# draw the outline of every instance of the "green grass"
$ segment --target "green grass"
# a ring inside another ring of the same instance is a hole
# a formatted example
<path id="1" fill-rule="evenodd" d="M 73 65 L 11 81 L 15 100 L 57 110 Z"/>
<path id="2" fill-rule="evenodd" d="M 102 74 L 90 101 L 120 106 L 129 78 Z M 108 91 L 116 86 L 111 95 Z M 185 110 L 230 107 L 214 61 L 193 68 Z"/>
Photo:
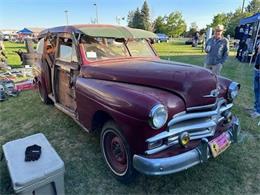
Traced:
<path id="1" fill-rule="evenodd" d="M 21 66 L 21 64 L 20 57 L 14 52 L 17 51 L 20 49 L 23 51 L 25 51 L 25 49 L 24 44 L 20 43 L 6 42 L 4 42 L 6 53 L 8 57 L 7 62 L 11 67 L 17 68 Z"/>
<path id="2" fill-rule="evenodd" d="M 173 56 L 179 55 L 183 56 L 184 55 L 193 55 L 191 54 L 199 55 L 203 55 L 201 47 L 201 45 L 200 45 L 196 48 L 191 47 L 191 45 L 188 45 L 180 44 L 180 42 L 172 42 L 168 43 L 162 42 L 164 43 L 155 44 L 156 50 L 157 51 L 159 55 L 164 56 L 168 56 L 175 55 Z"/>
<path id="3" fill-rule="evenodd" d="M 179 173 L 165 176 L 147 176 L 141 175 L 132 183 L 128 185 L 124 185 L 116 181 L 111 175 L 102 158 L 99 145 L 99 140 L 96 135 L 88 134 L 83 130 L 70 118 L 52 106 L 43 105 L 40 100 L 36 91 L 29 91 L 21 93 L 19 97 L 10 99 L 0 104 L 0 146 L 8 141 L 40 132 L 44 133 L 65 162 L 66 173 L 65 174 L 65 189 L 67 194 L 260 194 L 260 187 L 259 183 L 260 179 L 260 129 L 257 125 L 257 120 L 252 120 L 245 111 L 245 109 L 252 106 L 253 99 L 252 84 L 252 68 L 246 64 L 238 63 L 232 55 L 225 65 L 222 74 L 241 83 L 242 87 L 239 98 L 235 102 L 234 113 L 240 118 L 243 131 L 239 143 L 230 148 L 216 159 L 211 159 L 208 163 L 200 165 Z M 159 50 L 160 55 L 167 59 L 202 65 L 204 60 L 204 56 L 199 49 L 195 49 L 188 46 L 162 43 L 154 46 Z M 10 183 L 7 169 L 4 162 L 0 162 L 0 194 L 7 194 L 12 193 L 11 189 L 7 189 Z"/>

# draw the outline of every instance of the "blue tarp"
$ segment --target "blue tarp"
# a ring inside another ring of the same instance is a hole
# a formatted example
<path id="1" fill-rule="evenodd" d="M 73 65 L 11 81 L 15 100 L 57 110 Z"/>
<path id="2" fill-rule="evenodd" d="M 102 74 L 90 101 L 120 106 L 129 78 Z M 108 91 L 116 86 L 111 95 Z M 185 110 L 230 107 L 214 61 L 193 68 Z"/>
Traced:
<path id="1" fill-rule="evenodd" d="M 244 25 L 249 23 L 253 23 L 259 21 L 260 21 L 260 13 L 256 13 L 255 15 L 245 18 L 241 19 L 240 21 L 240 25 Z"/>
<path id="2" fill-rule="evenodd" d="M 33 33 L 32 31 L 26 28 L 25 28 L 21 30 L 16 33 L 23 34 L 29 35 Z"/>

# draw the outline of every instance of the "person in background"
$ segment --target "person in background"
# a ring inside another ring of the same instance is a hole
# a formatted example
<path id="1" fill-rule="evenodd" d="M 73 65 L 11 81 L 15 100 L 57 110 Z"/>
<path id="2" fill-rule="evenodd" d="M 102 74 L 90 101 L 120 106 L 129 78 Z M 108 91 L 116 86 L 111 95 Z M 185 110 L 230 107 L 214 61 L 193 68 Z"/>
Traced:
<path id="1" fill-rule="evenodd" d="M 214 36 L 208 40 L 205 46 L 205 51 L 207 54 L 205 64 L 206 68 L 210 69 L 214 74 L 219 75 L 220 75 L 221 70 L 223 65 L 227 59 L 229 51 L 229 44 L 228 40 L 224 37 L 223 36 L 224 26 L 222 25 L 217 25 L 214 32 Z"/>
<path id="2" fill-rule="evenodd" d="M 247 51 L 248 48 L 245 40 L 241 40 L 239 43 L 239 48 L 238 48 L 236 57 L 239 61 L 243 61 L 242 56 L 243 58 L 243 53 Z"/>
<path id="3" fill-rule="evenodd" d="M 193 39 L 192 47 L 197 47 L 198 46 L 199 38 L 200 37 L 199 32 L 195 32 Z"/>
<path id="4" fill-rule="evenodd" d="M 255 100 L 254 111 L 251 115 L 252 118 L 255 118 L 260 117 L 260 43 L 258 46 L 257 56 L 256 56 L 254 72 L 254 88 Z"/>
<path id="5" fill-rule="evenodd" d="M 201 36 L 202 44 L 202 54 L 204 52 L 206 39 L 206 35 L 204 32 Z"/>

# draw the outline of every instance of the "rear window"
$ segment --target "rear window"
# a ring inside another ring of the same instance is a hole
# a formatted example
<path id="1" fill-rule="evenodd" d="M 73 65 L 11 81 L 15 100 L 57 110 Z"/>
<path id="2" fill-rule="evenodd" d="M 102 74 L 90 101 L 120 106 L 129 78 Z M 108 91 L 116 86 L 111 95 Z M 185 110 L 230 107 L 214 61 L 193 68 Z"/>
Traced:
<path id="1" fill-rule="evenodd" d="M 40 39 L 40 41 L 38 43 L 36 48 L 36 52 L 39 54 L 43 54 L 44 44 L 44 38 Z"/>

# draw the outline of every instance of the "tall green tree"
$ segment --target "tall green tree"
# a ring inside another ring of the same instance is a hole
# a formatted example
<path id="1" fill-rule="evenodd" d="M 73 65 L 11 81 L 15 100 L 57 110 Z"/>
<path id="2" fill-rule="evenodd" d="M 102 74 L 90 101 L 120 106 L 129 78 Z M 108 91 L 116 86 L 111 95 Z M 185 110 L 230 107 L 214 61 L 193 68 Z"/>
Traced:
<path id="1" fill-rule="evenodd" d="M 168 17 L 167 18 L 167 34 L 174 37 L 177 37 L 183 34 L 186 30 L 187 26 L 185 22 L 181 13 L 181 12 L 176 11 L 171 13 L 170 13 Z"/>
<path id="2" fill-rule="evenodd" d="M 146 0 L 145 0 L 142 6 L 141 11 L 142 29 L 147 30 L 151 30 L 150 14 L 149 6 L 148 5 Z"/>
<path id="3" fill-rule="evenodd" d="M 213 17 L 213 20 L 211 24 L 211 27 L 215 28 L 216 26 L 220 24 L 224 25 L 224 27 L 226 27 L 229 21 L 230 16 L 228 14 L 222 13 L 220 13 L 216 15 Z"/>
<path id="4" fill-rule="evenodd" d="M 157 33 L 167 33 L 167 28 L 166 19 L 167 17 L 158 16 L 155 20 L 154 23 L 154 32 Z"/>
<path id="5" fill-rule="evenodd" d="M 139 9 L 140 8 L 137 8 L 134 13 L 132 21 L 132 27 L 134 28 L 143 29 L 143 25 L 141 13 Z"/>
<path id="6" fill-rule="evenodd" d="M 133 23 L 133 19 L 135 12 L 136 11 L 129 11 L 128 14 L 127 18 L 128 26 L 132 28 L 134 27 Z"/>
<path id="7" fill-rule="evenodd" d="M 246 12 L 250 12 L 248 13 L 254 14 L 260 12 L 260 0 L 251 0 L 247 7 L 246 8 Z"/>
<path id="8" fill-rule="evenodd" d="M 145 0 L 142 6 L 141 11 L 138 7 L 135 11 L 129 11 L 128 16 L 128 26 L 134 28 L 142 29 L 147 30 L 152 30 L 152 26 L 150 20 L 150 12 L 149 7 L 146 1 Z"/>

